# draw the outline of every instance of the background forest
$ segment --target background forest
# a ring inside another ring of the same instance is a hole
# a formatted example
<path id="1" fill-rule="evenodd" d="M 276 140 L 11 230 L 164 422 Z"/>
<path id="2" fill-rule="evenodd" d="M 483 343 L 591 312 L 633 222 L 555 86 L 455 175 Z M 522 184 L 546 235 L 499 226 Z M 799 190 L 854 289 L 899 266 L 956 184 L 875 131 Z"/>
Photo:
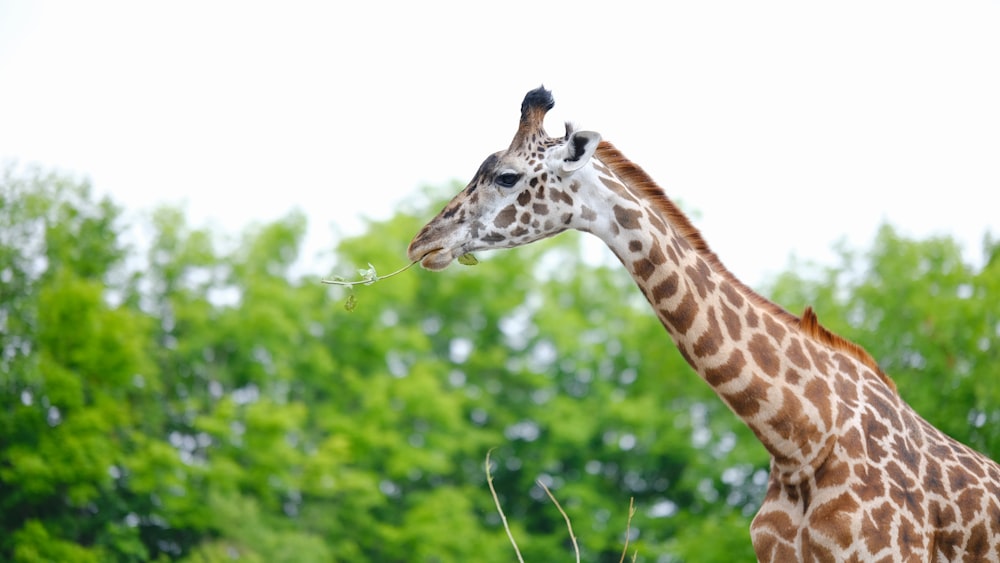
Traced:
<path id="1" fill-rule="evenodd" d="M 482 255 L 480 265 L 433 274 L 416 269 L 356 291 L 357 307 L 346 312 L 347 290 L 318 283 L 332 273 L 348 276 L 371 263 L 386 271 L 402 263 L 408 240 L 442 203 L 429 195 L 337 246 L 335 272 L 297 272 L 306 219 L 294 211 L 278 222 L 251 227 L 235 237 L 190 225 L 179 208 L 159 208 L 139 224 L 128 224 L 115 202 L 95 197 L 88 183 L 42 170 L 5 168 L 0 189 L 0 560 L 23 561 L 509 562 L 516 560 L 486 486 L 484 459 L 491 448 L 495 485 L 526 562 L 572 561 L 571 543 L 562 517 L 534 481 L 543 481 L 567 510 L 586 561 L 619 562 L 631 497 L 636 501 L 629 548 L 644 562 L 753 560 L 747 529 L 766 480 L 767 456 L 751 435 L 685 364 L 621 267 L 584 260 L 579 236 L 568 235 L 517 250 Z M 822 268 L 796 263 L 760 291 L 795 313 L 811 303 L 829 328 L 864 345 L 894 378 L 904 398 L 934 425 L 996 459 L 1000 457 L 1000 242 L 986 237 L 983 260 L 971 265 L 948 237 L 912 241 L 886 225 L 866 250 L 841 248 L 837 264 Z"/>

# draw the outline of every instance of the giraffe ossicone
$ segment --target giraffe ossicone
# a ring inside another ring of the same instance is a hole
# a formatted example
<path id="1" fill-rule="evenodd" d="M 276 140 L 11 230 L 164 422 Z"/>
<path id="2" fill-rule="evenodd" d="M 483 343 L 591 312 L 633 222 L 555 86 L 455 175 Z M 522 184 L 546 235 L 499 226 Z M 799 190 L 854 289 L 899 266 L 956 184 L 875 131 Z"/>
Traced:
<path id="1" fill-rule="evenodd" d="M 518 128 L 509 147 L 486 158 L 469 184 L 412 239 L 407 255 L 432 271 L 446 268 L 456 257 L 475 251 L 521 246 L 574 228 L 600 237 L 628 270 L 683 356 L 723 402 L 751 429 L 772 456 L 768 490 L 749 531 L 759 561 L 1000 561 L 1000 465 L 934 428 L 907 405 L 871 356 L 860 347 L 822 328 L 810 308 L 799 318 L 748 288 L 724 267 L 693 225 L 650 177 L 597 133 L 568 128 L 562 137 L 549 137 L 543 128 L 544 115 L 555 104 L 550 92 L 541 87 L 525 95 Z"/>

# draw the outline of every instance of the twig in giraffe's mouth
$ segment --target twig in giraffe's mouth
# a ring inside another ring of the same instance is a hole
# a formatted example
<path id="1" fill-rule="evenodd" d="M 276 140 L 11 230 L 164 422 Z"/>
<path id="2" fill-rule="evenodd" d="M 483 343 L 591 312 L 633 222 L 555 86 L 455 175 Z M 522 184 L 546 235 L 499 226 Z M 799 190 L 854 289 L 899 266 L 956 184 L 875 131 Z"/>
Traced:
<path id="1" fill-rule="evenodd" d="M 446 261 L 433 262 L 435 256 L 444 252 L 444 248 L 438 248 L 425 253 L 419 258 L 391 273 L 383 275 L 378 275 L 373 265 L 368 263 L 368 269 L 359 269 L 360 280 L 349 281 L 340 276 L 335 276 L 331 278 L 325 278 L 320 280 L 322 284 L 345 286 L 351 291 L 345 304 L 345 309 L 352 311 L 356 305 L 356 299 L 353 292 L 353 287 L 359 285 L 371 285 L 377 282 L 397 275 L 409 269 L 420 262 L 426 269 L 439 270 L 444 268 L 453 260 L 452 255 L 448 253 Z M 458 257 L 457 261 L 463 265 L 470 266 L 478 264 L 478 260 L 469 252 Z"/>
<path id="2" fill-rule="evenodd" d="M 378 281 L 395 276 L 409 269 L 420 261 L 414 260 L 405 266 L 393 272 L 383 275 L 378 275 L 373 265 L 370 262 L 367 269 L 359 269 L 358 272 L 362 279 L 353 281 L 348 281 L 339 275 L 332 278 L 325 278 L 320 280 L 323 284 L 344 286 L 349 290 L 347 299 L 344 304 L 344 308 L 349 312 L 353 311 L 358 303 L 352 287 L 359 285 L 371 285 Z"/>
<path id="3" fill-rule="evenodd" d="M 393 272 L 383 275 L 377 275 L 374 267 L 369 262 L 368 269 L 358 270 L 363 279 L 352 281 L 348 281 L 339 276 L 331 278 L 320 279 L 321 283 L 331 285 L 349 286 L 362 285 L 371 285 L 378 281 L 392 277 L 405 271 L 415 265 L 420 260 L 415 260 Z"/>

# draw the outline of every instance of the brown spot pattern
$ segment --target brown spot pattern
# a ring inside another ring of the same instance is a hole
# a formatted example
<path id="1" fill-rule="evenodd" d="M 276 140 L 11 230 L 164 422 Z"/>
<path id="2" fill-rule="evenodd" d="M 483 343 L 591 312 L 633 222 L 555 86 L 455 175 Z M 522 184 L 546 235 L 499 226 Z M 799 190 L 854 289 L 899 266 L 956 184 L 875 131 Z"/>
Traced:
<path id="1" fill-rule="evenodd" d="M 647 258 L 642 258 L 633 262 L 633 273 L 644 281 L 648 280 L 656 270 L 656 265 Z"/>
<path id="2" fill-rule="evenodd" d="M 633 209 L 627 209 L 617 205 L 614 205 L 613 211 L 617 224 L 623 228 L 629 230 L 640 229 L 640 222 L 641 212 Z"/>
<path id="3" fill-rule="evenodd" d="M 804 392 L 804 397 L 815 406 L 820 415 L 820 417 L 827 429 L 832 428 L 833 422 L 830 389 L 826 382 L 822 379 L 818 378 L 814 378 L 805 385 Z"/>
<path id="4" fill-rule="evenodd" d="M 630 192 L 621 184 L 603 176 L 601 176 L 600 180 L 608 189 L 622 197 L 632 202 L 638 203 L 638 201 L 634 195 Z"/>
<path id="5" fill-rule="evenodd" d="M 662 300 L 667 299 L 676 294 L 679 286 L 679 277 L 676 272 L 672 272 L 661 282 L 655 286 L 653 288 L 651 292 L 651 301 L 655 304 Z"/>
<path id="6" fill-rule="evenodd" d="M 802 379 L 801 373 L 794 369 L 790 367 L 785 371 L 784 379 L 790 384 L 793 385 L 798 385 Z"/>
<path id="7" fill-rule="evenodd" d="M 654 245 L 650 249 L 648 259 L 649 257 L 650 261 L 656 265 L 660 265 L 666 262 L 666 258 L 662 250 L 658 247 Z"/>
<path id="8" fill-rule="evenodd" d="M 551 200 L 557 203 L 561 202 L 571 206 L 574 202 L 573 198 L 568 194 L 561 190 L 552 188 L 550 191 L 551 195 Z"/>
<path id="9" fill-rule="evenodd" d="M 821 350 L 810 340 L 805 340 L 804 343 L 810 358 L 817 369 L 825 372 L 829 370 L 828 361 L 829 363 L 829 354 Z"/>
<path id="10" fill-rule="evenodd" d="M 840 439 L 841 444 L 849 455 L 855 457 L 859 457 L 863 447 L 860 434 L 857 428 L 852 427 L 845 432 Z"/>
<path id="11" fill-rule="evenodd" d="M 841 549 L 846 549 L 850 544 L 852 540 L 850 533 L 852 515 L 857 512 L 860 507 L 857 502 L 850 494 L 846 492 L 816 508 L 811 515 L 809 520 L 810 526 L 829 538 L 835 541 Z"/>
<path id="12" fill-rule="evenodd" d="M 741 338 L 741 327 L 742 327 L 738 313 L 724 303 L 720 303 L 722 312 L 723 321 L 726 326 L 729 337 L 734 341 L 738 342 Z"/>
<path id="13" fill-rule="evenodd" d="M 722 293 L 731 304 L 738 309 L 742 308 L 744 303 L 744 298 L 732 284 L 721 284 L 720 289 Z"/>
<path id="14" fill-rule="evenodd" d="M 814 428 L 807 423 L 808 419 L 804 413 L 801 401 L 789 388 L 783 388 L 782 393 L 782 403 L 779 412 L 768 421 L 775 432 L 785 439 L 797 443 L 801 442 L 801 437 L 810 433 Z"/>
<path id="15" fill-rule="evenodd" d="M 864 418 L 864 433 L 866 440 L 866 452 L 869 458 L 875 463 L 880 463 L 887 454 L 887 450 L 882 445 L 888 434 L 888 430 L 878 417 L 869 411 Z"/>
<path id="16" fill-rule="evenodd" d="M 888 503 L 884 503 L 869 511 L 865 517 L 862 525 L 866 531 L 865 539 L 865 543 L 870 553 L 877 553 L 888 548 L 892 545 L 892 527 L 888 523 L 892 522 L 893 509 Z"/>
<path id="17" fill-rule="evenodd" d="M 648 215 L 649 222 L 654 228 L 662 234 L 667 234 L 668 230 L 667 226 L 659 216 L 654 213 Z"/>
<path id="18" fill-rule="evenodd" d="M 776 342 L 780 344 L 786 333 L 786 329 L 780 324 L 770 315 L 764 315 L 764 323 L 765 329 L 772 337 Z"/>
<path id="19" fill-rule="evenodd" d="M 876 469 L 863 464 L 855 467 L 855 482 L 851 489 L 857 497 L 864 503 L 869 503 L 877 499 L 885 497 L 886 491 L 886 486 L 880 473 Z"/>
<path id="20" fill-rule="evenodd" d="M 706 311 L 708 319 L 708 328 L 696 341 L 692 350 L 695 356 L 700 357 L 704 357 L 714 355 L 719 349 L 723 341 L 723 337 L 721 329 L 715 314 L 714 307 L 710 306 Z"/>
<path id="21" fill-rule="evenodd" d="M 981 522 L 972 527 L 966 546 L 966 553 L 964 559 L 967 562 L 979 562 L 985 560 L 990 550 L 990 546 L 988 534 L 985 523 Z"/>
<path id="22" fill-rule="evenodd" d="M 780 361 L 773 346 L 763 334 L 757 333 L 750 340 L 748 344 L 748 348 L 755 362 L 765 374 L 773 378 L 779 375 Z"/>
<path id="23" fill-rule="evenodd" d="M 809 369 L 811 365 L 803 350 L 799 338 L 792 337 L 785 351 L 785 355 L 793 364 L 802 369 Z"/>
<path id="24" fill-rule="evenodd" d="M 923 506 L 924 496 L 914 479 L 895 462 L 890 462 L 886 467 L 886 472 L 890 479 L 889 496 L 898 507 L 905 510 L 916 519 L 922 521 L 925 517 Z"/>
<path id="25" fill-rule="evenodd" d="M 851 468 L 845 461 L 835 458 L 831 458 L 816 471 L 816 481 L 824 488 L 835 487 L 847 483 L 851 476 Z"/>
<path id="26" fill-rule="evenodd" d="M 711 368 L 706 368 L 704 377 L 709 384 L 715 387 L 719 386 L 735 379 L 741 375 L 746 364 L 744 356 L 740 350 L 736 349 L 731 352 L 729 357 L 726 362 L 717 367 Z"/>
<path id="27" fill-rule="evenodd" d="M 773 511 L 759 514 L 754 520 L 754 527 L 765 527 L 770 529 L 776 536 L 780 537 L 787 542 L 793 542 L 795 538 L 795 533 L 796 529 L 791 519 L 788 514 L 783 512 Z"/>
<path id="28" fill-rule="evenodd" d="M 677 254 L 672 245 L 668 245 L 666 248 L 667 255 L 671 262 L 676 265 L 680 265 L 680 261 Z"/>
<path id="29" fill-rule="evenodd" d="M 506 228 L 516 220 L 517 209 L 514 205 L 510 205 L 501 211 L 494 220 L 494 225 L 498 228 Z"/>
<path id="30" fill-rule="evenodd" d="M 710 269 L 704 260 L 699 259 L 697 263 L 697 267 L 688 266 L 685 270 L 689 278 L 696 288 L 701 298 L 705 299 L 709 293 L 715 290 L 716 284 L 712 280 L 712 274 Z"/>
<path id="31" fill-rule="evenodd" d="M 677 307 L 671 311 L 666 311 L 666 320 L 674 329 L 678 334 L 685 334 L 689 329 L 693 322 L 698 310 L 698 306 L 692 292 L 688 291 L 681 300 Z"/>
<path id="32" fill-rule="evenodd" d="M 766 399 L 766 390 L 769 385 L 754 374 L 747 386 L 740 391 L 728 393 L 724 393 L 723 397 L 737 415 L 746 418 L 753 416 L 758 412 L 762 401 Z"/>

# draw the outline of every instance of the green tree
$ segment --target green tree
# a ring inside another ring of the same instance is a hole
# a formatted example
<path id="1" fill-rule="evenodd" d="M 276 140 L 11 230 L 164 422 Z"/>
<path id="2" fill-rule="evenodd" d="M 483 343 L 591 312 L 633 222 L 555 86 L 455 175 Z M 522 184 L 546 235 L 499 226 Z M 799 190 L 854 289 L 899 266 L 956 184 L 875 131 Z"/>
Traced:
<path id="1" fill-rule="evenodd" d="M 795 307 L 813 303 L 823 323 L 844 336 L 864 346 L 895 381 L 902 397 L 923 417 L 948 434 L 998 460 L 1000 454 L 1000 390 L 996 385 L 996 366 L 1000 360 L 1000 306 L 994 298 L 1000 286 L 1000 242 L 985 236 L 982 266 L 966 263 L 960 246 L 950 237 L 931 237 L 924 240 L 907 239 L 889 225 L 881 227 L 870 250 L 862 252 L 841 248 L 839 262 L 827 268 L 794 267 L 775 281 L 776 298 Z"/>
<path id="2" fill-rule="evenodd" d="M 573 550 L 565 522 L 536 481 L 550 487 L 571 519 L 586 561 L 620 560 L 631 498 L 636 502 L 628 543 L 642 561 L 752 561 L 748 527 L 767 478 L 767 452 L 687 366 L 622 268 L 590 260 L 581 236 L 567 235 L 516 250 L 481 256 L 479 266 L 432 273 L 414 269 L 384 282 L 349 290 L 320 284 L 320 274 L 347 274 L 374 263 L 384 272 L 402 263 L 406 244 L 440 201 L 430 195 L 337 244 L 334 272 L 304 273 L 300 254 L 307 221 L 299 211 L 232 236 L 188 225 L 183 209 L 164 206 L 129 226 L 113 201 L 95 197 L 87 182 L 43 171 L 6 168 L 0 187 L 0 397 L 8 407 L 0 412 L 0 559 L 20 561 L 368 561 L 391 562 L 511 561 L 515 558 L 486 484 L 483 462 L 492 449 L 494 484 L 526 561 L 570 560 Z M 988 238 L 983 266 L 967 265 L 951 239 L 908 240 L 886 227 L 867 252 L 842 252 L 841 262 L 823 270 L 796 266 L 773 283 L 774 301 L 793 309 L 812 304 L 830 328 L 866 346 L 896 380 L 904 397 L 934 424 L 996 457 L 1000 454 L 1000 398 L 988 367 L 996 361 L 998 312 L 988 297 L 1000 290 L 1000 245 Z M 143 250 L 126 245 L 140 227 L 149 243 Z M 342 306 L 350 291 L 358 303 L 352 313 Z"/>
<path id="3" fill-rule="evenodd" d="M 120 210 L 107 199 L 94 200 L 88 183 L 32 169 L 19 175 L 12 166 L 5 169 L 0 191 L 0 257 L 4 291 L 0 304 L 3 339 L 0 378 L 5 407 L 0 417 L 0 521 L 6 533 L 0 534 L 0 555 L 20 560 L 77 559 L 145 560 L 149 556 L 137 526 L 129 524 L 128 488 L 124 469 L 132 457 L 142 453 L 145 435 L 157 421 L 143 413 L 152 403 L 160 383 L 147 352 L 148 325 L 143 317 L 112 301 L 121 291 L 120 267 L 127 250 L 118 240 Z"/>

